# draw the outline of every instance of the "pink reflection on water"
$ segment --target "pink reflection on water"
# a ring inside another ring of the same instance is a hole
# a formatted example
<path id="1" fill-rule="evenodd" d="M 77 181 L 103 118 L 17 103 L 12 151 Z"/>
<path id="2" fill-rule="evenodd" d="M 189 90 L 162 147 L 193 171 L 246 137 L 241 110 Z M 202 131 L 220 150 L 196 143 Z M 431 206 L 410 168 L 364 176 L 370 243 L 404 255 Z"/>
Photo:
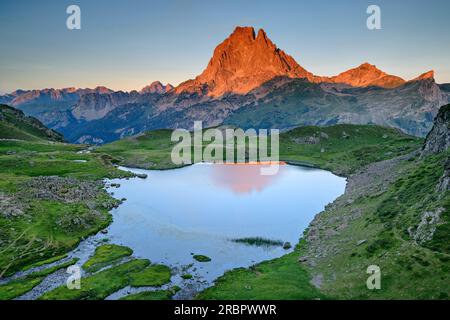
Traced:
<path id="1" fill-rule="evenodd" d="M 244 194 L 254 192 L 260 192 L 273 183 L 283 174 L 282 165 L 280 165 L 280 169 L 276 175 L 262 175 L 260 169 L 268 166 L 252 164 L 236 164 L 232 165 L 228 164 L 214 164 L 211 178 L 215 185 L 228 189 L 238 194 Z"/>

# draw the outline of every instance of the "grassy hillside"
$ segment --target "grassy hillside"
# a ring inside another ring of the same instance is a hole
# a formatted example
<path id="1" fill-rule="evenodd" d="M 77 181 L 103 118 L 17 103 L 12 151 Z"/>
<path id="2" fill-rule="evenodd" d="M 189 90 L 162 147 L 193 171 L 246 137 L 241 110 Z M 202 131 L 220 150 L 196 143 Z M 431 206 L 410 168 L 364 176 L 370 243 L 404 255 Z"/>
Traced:
<path id="1" fill-rule="evenodd" d="M 97 231 L 109 224 L 110 218 L 108 211 L 114 203 L 102 188 L 101 179 L 108 177 L 120 177 L 128 174 L 114 168 L 111 164 L 108 156 L 101 154 L 77 154 L 84 146 L 50 142 L 12 141 L 0 141 L 0 276 L 9 274 L 35 262 L 59 255 L 74 247 L 81 238 Z"/>
<path id="2" fill-rule="evenodd" d="M 106 153 L 114 157 L 117 162 L 122 165 L 132 167 L 136 167 L 148 169 L 168 169 L 177 167 L 171 162 L 171 153 L 173 146 L 177 143 L 171 142 L 171 136 L 172 130 L 156 130 L 146 132 L 140 135 L 120 140 L 107 144 L 101 146 L 95 150 L 97 152 Z"/>
<path id="3" fill-rule="evenodd" d="M 391 158 L 411 151 L 418 148 L 423 140 L 406 135 L 397 130 L 373 125 L 337 125 L 328 127 L 320 127 L 312 126 L 299 128 L 280 134 L 280 159 L 294 163 L 315 166 L 331 170 L 340 174 L 348 174 L 369 163 Z M 113 156 L 121 165 L 151 169 L 167 169 L 175 167 L 170 158 L 170 154 L 175 143 L 170 141 L 172 130 L 159 130 L 145 133 L 141 135 L 121 140 L 98 147 L 97 152 L 107 153 Z"/>
<path id="4" fill-rule="evenodd" d="M 58 256 L 74 247 L 83 237 L 96 232 L 109 224 L 111 218 L 108 211 L 116 202 L 103 189 L 101 179 L 108 177 L 117 177 L 129 175 L 114 168 L 108 155 L 98 153 L 94 155 L 87 152 L 80 152 L 88 146 L 61 143 L 62 139 L 61 135 L 47 128 L 34 118 L 25 116 L 21 111 L 4 105 L 0 105 L 0 278 L 40 261 L 44 261 Z"/>
<path id="5" fill-rule="evenodd" d="M 33 141 L 46 140 L 57 141 L 61 142 L 63 139 L 62 135 L 52 130 L 47 128 L 38 120 L 32 117 L 25 116 L 23 112 L 9 106 L 0 104 L 0 139 L 15 139 Z"/>
<path id="6" fill-rule="evenodd" d="M 392 158 L 402 154 L 406 154 L 418 148 L 422 144 L 422 139 L 407 135 L 395 129 L 387 128 L 374 125 L 333 125 L 335 126 L 322 127 L 310 126 L 297 128 L 282 134 L 280 138 L 280 159 L 294 163 L 308 163 L 321 168 L 327 169 L 339 174 L 346 175 L 354 172 L 370 163 Z"/>

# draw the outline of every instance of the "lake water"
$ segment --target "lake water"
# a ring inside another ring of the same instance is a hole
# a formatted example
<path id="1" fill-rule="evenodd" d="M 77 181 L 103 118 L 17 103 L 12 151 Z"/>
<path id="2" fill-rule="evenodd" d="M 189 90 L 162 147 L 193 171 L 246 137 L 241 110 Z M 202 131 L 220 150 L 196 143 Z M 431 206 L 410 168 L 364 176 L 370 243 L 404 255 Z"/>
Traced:
<path id="1" fill-rule="evenodd" d="M 346 182 L 344 178 L 338 177 L 327 171 L 288 165 L 281 165 L 278 174 L 271 176 L 260 175 L 260 165 L 237 165 L 197 164 L 192 166 L 166 171 L 153 171 L 122 168 L 137 173 L 144 173 L 149 176 L 145 179 L 138 178 L 110 180 L 109 183 L 119 183 L 121 187 L 108 189 L 117 199 L 126 198 L 125 202 L 112 212 L 114 220 L 108 230 L 108 237 L 111 242 L 127 246 L 133 249 L 136 257 L 149 259 L 154 263 L 166 264 L 194 275 L 194 280 L 188 280 L 204 288 L 227 270 L 238 267 L 247 267 L 258 262 L 279 257 L 291 251 L 278 246 L 253 246 L 232 241 L 239 238 L 260 237 L 296 244 L 305 229 L 317 213 L 323 210 L 325 205 L 331 202 L 344 192 Z M 203 263 L 195 261 L 192 254 L 202 254 L 211 258 L 211 262 Z"/>

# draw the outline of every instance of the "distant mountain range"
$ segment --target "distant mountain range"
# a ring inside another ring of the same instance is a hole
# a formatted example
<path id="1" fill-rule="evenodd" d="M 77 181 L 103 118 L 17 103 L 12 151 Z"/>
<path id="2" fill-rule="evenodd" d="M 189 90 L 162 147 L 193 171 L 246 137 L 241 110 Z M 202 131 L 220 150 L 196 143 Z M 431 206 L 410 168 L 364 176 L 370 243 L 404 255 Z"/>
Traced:
<path id="1" fill-rule="evenodd" d="M 0 103 L 10 104 L 39 119 L 46 125 L 62 133 L 70 142 L 91 143 L 104 143 L 152 129 L 167 128 L 191 128 L 195 120 L 203 121 L 205 127 L 226 124 L 244 127 L 287 129 L 303 125 L 327 125 L 341 123 L 367 124 L 371 123 L 396 127 L 407 133 L 422 136 L 428 134 L 440 106 L 450 103 L 450 84 L 436 84 L 433 71 L 427 72 L 414 79 L 407 81 L 394 75 L 390 75 L 367 63 L 332 77 L 317 76 L 306 70 L 271 41 L 263 30 L 256 31 L 250 27 L 237 27 L 233 33 L 217 47 L 206 69 L 196 78 L 185 82 L 176 87 L 155 82 L 139 91 L 123 92 L 101 87 L 93 89 L 78 89 L 74 88 L 34 90 L 29 91 L 21 90 L 0 97 Z"/>

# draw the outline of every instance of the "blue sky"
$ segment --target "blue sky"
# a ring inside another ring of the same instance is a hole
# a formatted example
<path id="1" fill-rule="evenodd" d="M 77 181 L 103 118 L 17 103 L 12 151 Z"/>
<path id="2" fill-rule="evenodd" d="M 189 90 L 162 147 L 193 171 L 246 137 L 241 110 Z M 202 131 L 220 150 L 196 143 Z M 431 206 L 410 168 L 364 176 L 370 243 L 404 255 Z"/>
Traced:
<path id="1" fill-rule="evenodd" d="M 56 0 L 50 1 L 0 0 L 0 91 L 7 92 L 20 88 L 26 89 L 52 87 L 92 87 L 99 85 L 126 90 L 138 89 L 155 80 L 175 85 L 200 73 L 206 66 L 215 47 L 229 35 L 238 24 L 265 29 L 269 37 L 282 49 L 292 56 L 306 69 L 318 75 L 333 75 L 368 61 L 386 72 L 410 79 L 430 69 L 435 69 L 437 82 L 450 82 L 450 24 L 448 20 L 450 0 L 399 0 L 379 1 L 353 0 L 301 1 L 229 0 L 225 1 L 201 0 L 88 0 L 76 1 Z M 366 9 L 369 4 L 377 4 L 381 7 L 382 30 L 369 31 L 366 27 Z M 82 30 L 69 31 L 66 27 L 66 7 L 75 3 L 81 7 Z"/>

